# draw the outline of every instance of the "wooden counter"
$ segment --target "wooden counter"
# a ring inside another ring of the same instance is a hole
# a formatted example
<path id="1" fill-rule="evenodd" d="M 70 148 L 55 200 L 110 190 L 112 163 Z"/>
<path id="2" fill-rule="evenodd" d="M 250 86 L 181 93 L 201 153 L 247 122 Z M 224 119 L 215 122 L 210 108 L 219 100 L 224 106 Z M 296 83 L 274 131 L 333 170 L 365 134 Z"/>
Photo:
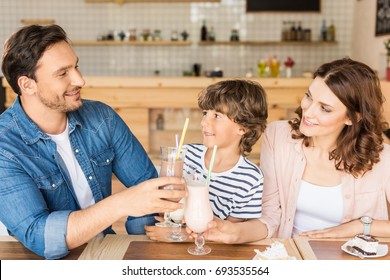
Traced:
<path id="1" fill-rule="evenodd" d="M 86 84 L 82 91 L 82 97 L 86 99 L 99 100 L 113 107 L 128 125 L 150 155 L 158 155 L 160 145 L 175 145 L 175 134 L 180 134 L 184 124 L 185 117 L 189 116 L 190 122 L 184 143 L 202 142 L 200 131 L 200 122 L 202 115 L 197 106 L 197 98 L 202 89 L 211 84 L 229 78 L 181 77 L 85 77 Z M 260 79 L 254 78 L 250 80 L 258 81 L 266 90 L 269 107 L 269 121 L 290 118 L 312 80 L 304 78 L 266 78 Z M 3 78 L 3 83 L 6 88 L 6 107 L 10 107 L 16 96 Z M 160 113 L 164 118 L 164 130 L 156 130 L 156 119 Z M 254 148 L 250 157 L 256 162 L 258 162 L 260 150 L 259 142 Z M 382 87 L 385 95 L 390 101 L 390 82 L 382 81 Z M 390 121 L 390 108 L 386 102 L 385 111 L 386 120 Z"/>

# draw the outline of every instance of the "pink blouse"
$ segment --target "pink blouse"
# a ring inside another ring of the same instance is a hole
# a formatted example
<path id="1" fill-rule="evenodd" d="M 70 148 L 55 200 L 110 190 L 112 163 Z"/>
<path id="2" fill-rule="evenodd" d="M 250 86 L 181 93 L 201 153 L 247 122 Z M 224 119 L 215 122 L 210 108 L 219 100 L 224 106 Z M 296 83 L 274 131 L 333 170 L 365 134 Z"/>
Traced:
<path id="1" fill-rule="evenodd" d="M 260 166 L 264 174 L 263 204 L 262 217 L 259 219 L 268 227 L 268 237 L 290 238 L 292 233 L 300 182 L 306 165 L 306 160 L 302 148 L 302 139 L 296 140 L 291 138 L 291 128 L 287 121 L 275 121 L 268 125 L 263 138 L 262 142 Z M 390 146 L 385 143 L 384 148 L 380 156 L 380 162 L 374 165 L 372 170 L 367 172 L 363 177 L 355 178 L 349 174 L 340 171 L 341 175 L 341 182 L 343 190 L 343 196 L 344 210 L 342 223 L 357 219 L 363 216 L 368 216 L 378 220 L 388 220 L 387 201 L 390 201 Z"/>

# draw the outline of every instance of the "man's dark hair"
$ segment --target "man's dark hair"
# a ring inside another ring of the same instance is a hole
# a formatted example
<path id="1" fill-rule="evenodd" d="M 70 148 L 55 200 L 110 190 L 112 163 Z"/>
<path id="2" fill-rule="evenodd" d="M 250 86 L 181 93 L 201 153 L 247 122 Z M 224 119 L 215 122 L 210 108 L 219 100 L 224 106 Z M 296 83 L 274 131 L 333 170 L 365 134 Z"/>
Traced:
<path id="1" fill-rule="evenodd" d="M 26 76 L 36 81 L 35 73 L 38 61 L 46 50 L 53 45 L 59 42 L 64 41 L 70 43 L 65 31 L 59 25 L 49 25 L 45 26 L 37 25 L 31 25 L 22 28 L 10 36 L 5 43 L 4 47 L 4 51 L 2 59 L 2 71 L 6 79 L 14 92 L 20 95 L 21 91 L 18 82 L 19 77 Z"/>

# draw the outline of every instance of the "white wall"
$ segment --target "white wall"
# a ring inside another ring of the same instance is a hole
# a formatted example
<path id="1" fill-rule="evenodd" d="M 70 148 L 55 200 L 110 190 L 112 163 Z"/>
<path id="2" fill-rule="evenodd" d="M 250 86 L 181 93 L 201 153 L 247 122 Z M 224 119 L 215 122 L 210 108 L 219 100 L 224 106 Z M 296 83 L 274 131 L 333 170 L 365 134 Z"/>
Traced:
<path id="1" fill-rule="evenodd" d="M 355 5 L 354 9 L 355 11 L 353 21 L 352 43 L 351 50 L 351 58 L 361 61 L 367 64 L 377 71 L 380 78 L 385 78 L 386 60 L 386 50 L 384 46 L 384 41 L 390 38 L 390 35 L 380 36 L 376 37 L 375 34 L 376 0 L 356 0 L 354 4 Z"/>

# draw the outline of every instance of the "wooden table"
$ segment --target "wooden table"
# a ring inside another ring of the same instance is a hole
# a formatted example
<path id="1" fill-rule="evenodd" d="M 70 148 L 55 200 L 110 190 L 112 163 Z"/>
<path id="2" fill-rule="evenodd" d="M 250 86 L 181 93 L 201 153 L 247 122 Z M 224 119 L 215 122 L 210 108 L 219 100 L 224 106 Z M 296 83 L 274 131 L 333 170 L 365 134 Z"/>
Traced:
<path id="1" fill-rule="evenodd" d="M 360 258 L 356 256 L 351 255 L 341 250 L 342 245 L 350 239 L 345 238 L 341 239 L 310 239 L 303 237 L 296 236 L 293 239 L 301 255 L 304 260 L 360 260 Z M 390 260 L 390 253 L 386 254 L 388 255 L 378 258 L 364 258 L 364 260 Z M 390 238 L 378 238 L 380 244 L 386 244 L 390 249 Z"/>
<path id="2" fill-rule="evenodd" d="M 266 245 L 255 245 L 239 244 L 232 245 L 212 243 L 206 243 L 212 250 L 209 254 L 200 256 L 193 256 L 187 252 L 188 247 L 192 246 L 194 244 L 186 243 L 167 243 L 143 241 L 132 241 L 130 244 L 123 258 L 126 260 L 190 260 L 194 259 L 203 260 L 251 260 L 256 254 L 254 250 L 258 249 L 262 251 L 266 249 Z"/>
<path id="3" fill-rule="evenodd" d="M 294 256 L 298 259 L 302 259 L 292 239 L 267 239 L 251 243 L 230 245 L 211 242 L 205 242 L 212 250 L 210 254 L 203 256 L 195 256 L 191 255 L 187 252 L 187 248 L 193 244 L 189 242 L 181 243 L 170 243 L 150 241 L 145 235 L 107 235 L 104 239 L 94 240 L 93 243 L 89 243 L 79 259 L 98 259 L 121 260 L 251 260 L 256 254 L 254 249 L 265 250 L 269 245 L 277 240 L 284 244 L 289 255 Z"/>
<path id="4" fill-rule="evenodd" d="M 0 260 L 43 260 L 44 258 L 32 252 L 28 249 L 21 243 L 17 241 L 14 237 L 8 236 L 0 236 Z M 87 245 L 85 244 L 71 251 L 70 254 L 63 258 L 63 260 L 77 260 L 86 247 Z"/>
<path id="5" fill-rule="evenodd" d="M 62 259 L 69 260 L 161 260 L 240 260 L 251 260 L 256 254 L 254 249 L 264 251 L 269 245 L 277 240 L 284 244 L 289 255 L 294 256 L 299 260 L 302 259 L 299 252 L 292 239 L 267 239 L 252 243 L 231 245 L 209 242 L 206 244 L 212 248 L 212 252 L 204 256 L 195 256 L 191 255 L 187 252 L 187 248 L 193 244 L 189 242 L 181 243 L 170 243 L 150 241 L 145 235 L 107 235 L 104 237 L 97 237 L 91 240 L 88 244 L 71 251 L 70 254 Z M 43 258 L 33 253 L 12 237 L 0 237 L 0 259 L 4 260 L 8 259 L 13 260 L 42 260 Z"/>
<path id="6" fill-rule="evenodd" d="M 145 235 L 107 235 L 104 237 L 97 237 L 93 239 L 87 244 L 73 250 L 63 259 L 68 260 L 173 260 L 251 260 L 255 255 L 254 248 L 263 251 L 272 243 L 278 240 L 284 244 L 289 255 L 294 256 L 299 260 L 360 260 L 358 257 L 350 255 L 342 251 L 341 246 L 349 239 L 309 239 L 301 237 L 295 237 L 292 239 L 265 239 L 260 241 L 244 244 L 223 244 L 211 242 L 205 243 L 212 248 L 212 252 L 204 256 L 194 256 L 187 253 L 187 248 L 193 244 L 189 242 L 181 243 L 170 243 L 150 241 Z M 42 260 L 43 258 L 33 253 L 12 237 L 8 236 L 6 237 L 0 237 L 0 260 Z M 365 260 L 390 260 L 390 252 L 387 255 L 379 258 L 365 258 Z M 390 246 L 390 238 L 379 238 L 380 243 Z"/>

